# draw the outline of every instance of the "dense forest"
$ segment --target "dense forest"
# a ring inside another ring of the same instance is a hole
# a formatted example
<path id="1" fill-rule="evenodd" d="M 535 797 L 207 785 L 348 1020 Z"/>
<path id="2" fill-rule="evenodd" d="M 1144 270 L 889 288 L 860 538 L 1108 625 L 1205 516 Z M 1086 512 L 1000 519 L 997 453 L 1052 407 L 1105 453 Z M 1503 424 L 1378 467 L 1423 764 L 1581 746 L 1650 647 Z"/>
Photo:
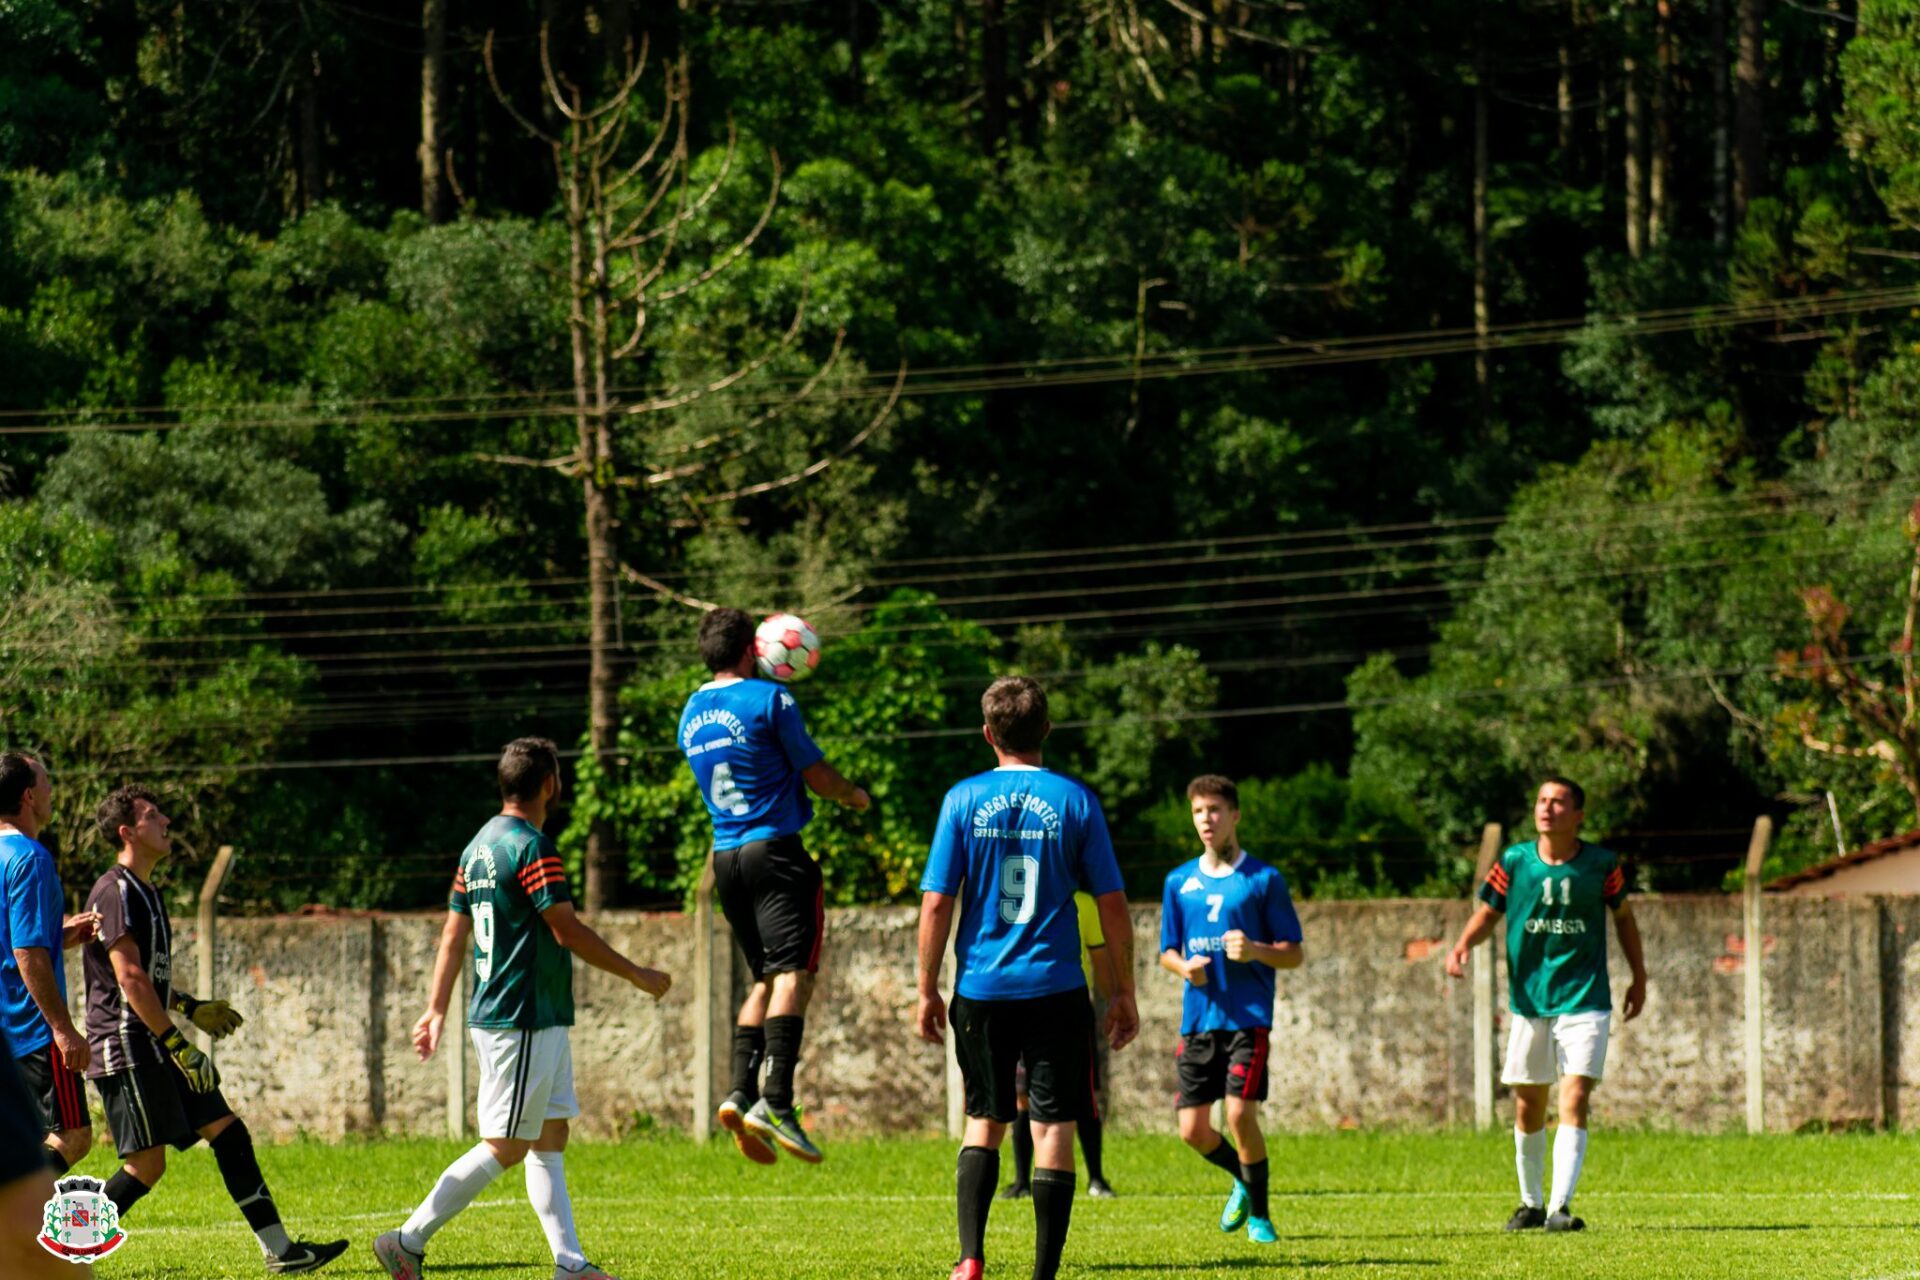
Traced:
<path id="1" fill-rule="evenodd" d="M 802 611 L 827 638 L 823 671 L 799 695 L 830 757 L 877 798 L 872 814 L 823 813 L 808 837 L 842 903 L 909 896 L 945 786 L 984 764 L 976 696 L 993 673 L 1037 673 L 1054 693 L 1052 760 L 1101 790 L 1133 889 L 1147 896 L 1191 844 L 1180 788 L 1202 767 L 1243 779 L 1248 841 L 1308 896 L 1463 892 L 1481 823 L 1523 821 L 1533 778 L 1555 769 L 1587 784 L 1590 831 L 1632 856 L 1643 889 L 1720 889 L 1762 811 L 1778 819 L 1781 870 L 1920 825 L 1920 731 L 1912 647 L 1920 562 L 1920 0 L 682 0 L 676 5 L 448 0 L 7 0 L 0 4 L 0 743 L 43 751 L 57 780 L 55 841 L 71 888 L 106 856 L 87 819 L 106 788 L 137 779 L 163 790 L 179 824 L 178 894 L 219 844 L 240 851 L 229 895 L 243 909 L 430 906 L 491 800 L 490 760 L 510 736 L 551 735 L 576 759 L 561 838 L 591 905 L 678 903 L 705 858 L 705 817 L 672 730 L 699 672 L 691 634 L 706 603 Z"/>

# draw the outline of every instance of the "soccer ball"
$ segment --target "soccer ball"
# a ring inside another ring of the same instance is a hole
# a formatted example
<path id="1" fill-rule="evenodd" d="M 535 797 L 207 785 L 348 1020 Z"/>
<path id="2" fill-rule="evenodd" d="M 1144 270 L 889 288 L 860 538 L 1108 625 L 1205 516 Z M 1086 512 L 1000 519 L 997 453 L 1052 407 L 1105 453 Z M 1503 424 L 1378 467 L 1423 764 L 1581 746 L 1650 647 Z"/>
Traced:
<path id="1" fill-rule="evenodd" d="M 782 682 L 798 681 L 810 675 L 818 664 L 820 655 L 820 641 L 816 632 L 804 619 L 789 613 L 778 613 L 768 617 L 758 625 L 755 639 L 757 667 L 761 675 Z"/>

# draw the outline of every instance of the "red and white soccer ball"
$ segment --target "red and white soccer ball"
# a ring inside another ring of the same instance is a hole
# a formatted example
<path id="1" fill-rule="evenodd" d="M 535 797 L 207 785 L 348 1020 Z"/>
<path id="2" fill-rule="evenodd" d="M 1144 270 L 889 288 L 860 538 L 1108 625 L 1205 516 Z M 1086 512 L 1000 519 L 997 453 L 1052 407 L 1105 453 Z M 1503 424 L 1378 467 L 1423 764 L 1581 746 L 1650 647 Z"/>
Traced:
<path id="1" fill-rule="evenodd" d="M 761 675 L 782 682 L 799 681 L 810 675 L 820 660 L 820 641 L 816 631 L 803 619 L 791 613 L 776 613 L 762 621 L 755 632 L 757 667 Z"/>

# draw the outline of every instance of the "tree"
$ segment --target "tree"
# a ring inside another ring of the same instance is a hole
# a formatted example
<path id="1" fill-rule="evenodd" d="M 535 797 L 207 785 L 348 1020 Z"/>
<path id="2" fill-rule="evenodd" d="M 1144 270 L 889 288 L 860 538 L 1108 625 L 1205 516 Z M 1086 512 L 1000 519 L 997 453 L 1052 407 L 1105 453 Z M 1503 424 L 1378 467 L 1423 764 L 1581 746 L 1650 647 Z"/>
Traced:
<path id="1" fill-rule="evenodd" d="M 670 448 L 657 422 L 671 415 L 686 415 L 764 372 L 800 339 L 807 313 L 804 287 L 785 331 L 731 367 L 696 380 L 675 379 L 679 370 L 646 342 L 657 308 L 696 295 L 749 255 L 766 230 L 779 197 L 782 170 L 777 152 L 767 149 L 770 177 L 765 201 L 752 225 L 715 250 L 704 266 L 680 262 L 703 219 L 716 222 L 714 204 L 735 169 L 738 138 L 732 126 L 711 175 L 696 172 L 688 135 L 691 79 L 685 57 L 662 67 L 658 111 L 644 144 L 630 148 L 628 135 L 639 113 L 647 56 L 628 53 L 622 79 L 598 99 L 555 67 L 547 26 L 540 35 L 540 82 L 562 125 L 555 133 L 519 110 L 500 81 L 490 33 L 483 57 L 496 98 L 552 155 L 567 246 L 565 268 L 549 268 L 566 301 L 574 438 L 570 451 L 545 459 L 493 454 L 491 461 L 551 470 L 580 484 L 588 558 L 590 671 L 588 696 L 589 746 L 596 776 L 613 777 L 618 733 L 619 580 L 622 576 L 661 596 L 701 609 L 711 604 L 673 591 L 622 561 L 616 509 L 624 507 L 630 522 L 649 523 L 659 515 L 643 500 L 662 486 L 715 471 L 710 456 L 737 457 L 751 451 L 776 420 L 814 394 L 842 356 L 842 330 L 817 368 L 793 390 L 777 391 L 762 411 L 680 449 L 685 458 L 649 465 L 641 454 L 649 445 L 657 458 Z M 610 904 L 622 866 L 613 822 L 594 818 L 586 846 L 585 897 L 591 909 Z M 868 422 L 834 453 L 780 477 L 702 497 L 707 505 L 800 483 L 860 446 L 892 413 L 905 371 Z"/>

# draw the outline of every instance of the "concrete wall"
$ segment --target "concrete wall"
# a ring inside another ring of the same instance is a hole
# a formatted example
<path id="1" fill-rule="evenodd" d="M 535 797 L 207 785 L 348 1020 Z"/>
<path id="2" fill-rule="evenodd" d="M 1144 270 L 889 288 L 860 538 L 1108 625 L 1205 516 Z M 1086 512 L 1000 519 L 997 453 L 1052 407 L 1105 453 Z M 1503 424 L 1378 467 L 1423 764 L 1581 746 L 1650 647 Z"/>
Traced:
<path id="1" fill-rule="evenodd" d="M 407 1036 L 424 1003 L 440 917 L 224 919 L 217 929 L 216 988 L 249 1018 L 245 1029 L 217 1049 L 226 1094 L 262 1134 L 445 1133 L 451 1075 L 444 1057 L 418 1063 Z M 1468 914 L 1464 902 L 1304 903 L 1306 966 L 1280 975 L 1271 1051 L 1270 1123 L 1277 1128 L 1431 1127 L 1472 1121 L 1473 1048 L 1471 984 L 1446 980 L 1441 958 Z M 1920 898 L 1766 899 L 1766 1123 L 1771 1130 L 1821 1123 L 1920 1124 Z M 1737 1128 L 1744 1110 L 1743 951 L 1737 898 L 1636 899 L 1652 979 L 1646 1013 L 1633 1024 L 1616 1024 L 1606 1083 L 1595 1098 L 1599 1121 L 1693 1130 Z M 821 1135 L 868 1130 L 939 1132 L 946 1122 L 945 1058 L 913 1036 L 915 912 L 909 908 L 834 910 L 797 1087 Z M 606 913 L 594 922 L 618 949 L 677 975 L 674 989 L 659 1004 L 603 973 L 577 964 L 574 1051 L 584 1132 L 611 1136 L 637 1124 L 690 1125 L 695 1073 L 694 919 L 676 914 Z M 1110 1112 L 1125 1126 L 1171 1130 L 1180 984 L 1157 966 L 1158 909 L 1134 909 L 1142 1037 L 1112 1060 Z M 197 972 L 195 925 L 175 922 L 183 980 Z M 1503 968 L 1495 1047 L 1506 1034 Z M 470 1124 L 474 1073 L 468 1052 L 464 1091 Z M 1628 978 L 1614 946 L 1616 1000 Z"/>

